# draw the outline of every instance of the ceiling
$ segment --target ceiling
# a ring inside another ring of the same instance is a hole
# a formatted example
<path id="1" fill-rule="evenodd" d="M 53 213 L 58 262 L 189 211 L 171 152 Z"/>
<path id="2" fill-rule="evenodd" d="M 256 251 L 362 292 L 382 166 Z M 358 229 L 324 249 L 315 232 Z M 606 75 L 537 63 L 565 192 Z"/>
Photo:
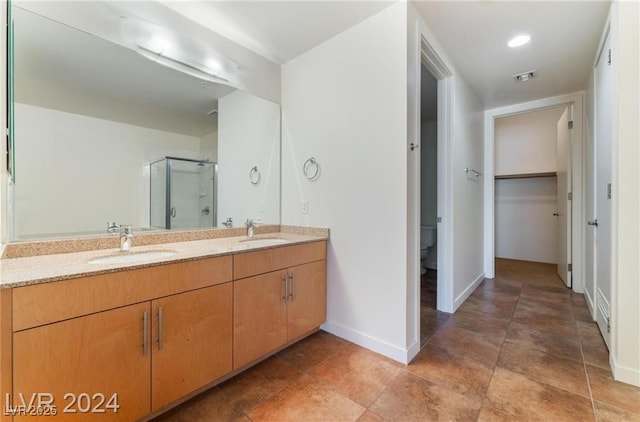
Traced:
<path id="1" fill-rule="evenodd" d="M 391 1 L 265 1 L 162 1 L 170 8 L 278 64 L 283 64 L 384 9 L 394 2 Z"/>
<path id="2" fill-rule="evenodd" d="M 486 109 L 579 91 L 585 89 L 609 8 L 609 2 L 593 1 L 427 1 L 414 3 L 417 9 L 458 70 L 464 77 Z M 513 49 L 506 46 L 509 39 L 524 32 L 532 37 L 527 45 Z M 537 77 L 524 83 L 517 83 L 512 76 L 530 70 L 537 70 Z"/>
<path id="3" fill-rule="evenodd" d="M 588 77 L 609 7 L 609 1 L 530 1 L 416 1 L 412 2 L 457 68 L 467 81 L 486 109 L 582 90 L 586 87 Z M 279 64 L 285 63 L 392 4 L 386 1 L 166 1 L 162 3 L 191 19 L 237 42 L 247 48 Z M 517 49 L 510 49 L 505 45 L 512 36 L 524 32 L 531 36 L 531 43 Z M 535 69 L 538 77 L 524 84 L 513 81 L 512 75 Z"/>

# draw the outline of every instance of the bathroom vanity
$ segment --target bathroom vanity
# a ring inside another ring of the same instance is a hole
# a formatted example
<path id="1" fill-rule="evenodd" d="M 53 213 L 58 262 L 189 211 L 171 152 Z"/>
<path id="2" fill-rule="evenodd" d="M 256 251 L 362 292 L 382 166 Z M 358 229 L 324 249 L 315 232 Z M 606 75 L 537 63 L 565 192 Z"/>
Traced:
<path id="1" fill-rule="evenodd" d="M 101 251 L 95 251 L 3 260 L 3 279 L 0 294 L 0 374 L 3 408 L 0 420 L 30 420 L 38 416 L 49 419 L 54 408 L 59 419 L 129 421 L 149 418 L 236 374 L 317 330 L 326 319 L 326 237 L 277 233 L 282 242 L 266 247 L 258 241 L 242 243 L 242 238 L 216 239 L 157 245 L 177 252 L 172 258 L 139 264 L 86 264 Z M 30 415 L 21 416 L 21 404 L 31 404 Z M 69 268 L 75 268 L 76 274 L 68 274 Z M 45 266 L 58 264 L 57 269 Z"/>

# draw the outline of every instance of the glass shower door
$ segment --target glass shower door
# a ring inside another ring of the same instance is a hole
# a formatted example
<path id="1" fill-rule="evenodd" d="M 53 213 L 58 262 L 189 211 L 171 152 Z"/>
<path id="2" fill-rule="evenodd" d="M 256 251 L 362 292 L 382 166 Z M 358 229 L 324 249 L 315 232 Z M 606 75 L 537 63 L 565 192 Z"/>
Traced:
<path id="1" fill-rule="evenodd" d="M 206 161 L 199 161 L 167 157 L 167 158 L 151 164 L 151 213 L 150 218 L 151 226 L 169 229 L 186 229 L 216 227 L 215 186 L 216 164 Z"/>

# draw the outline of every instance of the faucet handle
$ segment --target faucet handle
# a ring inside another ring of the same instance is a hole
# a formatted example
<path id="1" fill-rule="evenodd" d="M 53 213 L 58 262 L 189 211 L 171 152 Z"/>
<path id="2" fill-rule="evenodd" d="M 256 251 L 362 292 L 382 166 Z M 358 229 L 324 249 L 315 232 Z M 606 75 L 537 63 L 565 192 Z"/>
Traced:
<path id="1" fill-rule="evenodd" d="M 129 225 L 120 225 L 119 227 L 119 231 L 121 236 L 131 236 L 133 235 L 132 230 L 132 225 L 128 224 Z"/>
<path id="2" fill-rule="evenodd" d="M 118 233 L 119 227 L 118 223 L 116 222 L 107 222 L 107 233 L 110 234 L 114 235 Z"/>
<path id="3" fill-rule="evenodd" d="M 254 225 L 254 223 L 252 219 L 247 219 L 245 222 L 245 226 L 248 227 L 253 227 Z"/>

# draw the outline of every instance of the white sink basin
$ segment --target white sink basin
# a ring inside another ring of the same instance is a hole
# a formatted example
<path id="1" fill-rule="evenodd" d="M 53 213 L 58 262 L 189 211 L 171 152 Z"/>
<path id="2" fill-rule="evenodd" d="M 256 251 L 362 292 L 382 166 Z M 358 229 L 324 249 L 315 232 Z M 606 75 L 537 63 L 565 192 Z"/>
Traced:
<path id="1" fill-rule="evenodd" d="M 243 249 L 255 247 L 264 247 L 277 245 L 282 244 L 287 242 L 287 239 L 277 238 L 250 238 L 239 241 L 239 249 Z"/>
<path id="2" fill-rule="evenodd" d="M 152 251 L 129 252 L 123 252 L 119 254 L 93 258 L 88 262 L 91 264 L 100 264 L 104 265 L 111 264 L 124 264 L 142 262 L 168 258 L 173 256 L 178 252 L 167 250 L 150 250 Z"/>

